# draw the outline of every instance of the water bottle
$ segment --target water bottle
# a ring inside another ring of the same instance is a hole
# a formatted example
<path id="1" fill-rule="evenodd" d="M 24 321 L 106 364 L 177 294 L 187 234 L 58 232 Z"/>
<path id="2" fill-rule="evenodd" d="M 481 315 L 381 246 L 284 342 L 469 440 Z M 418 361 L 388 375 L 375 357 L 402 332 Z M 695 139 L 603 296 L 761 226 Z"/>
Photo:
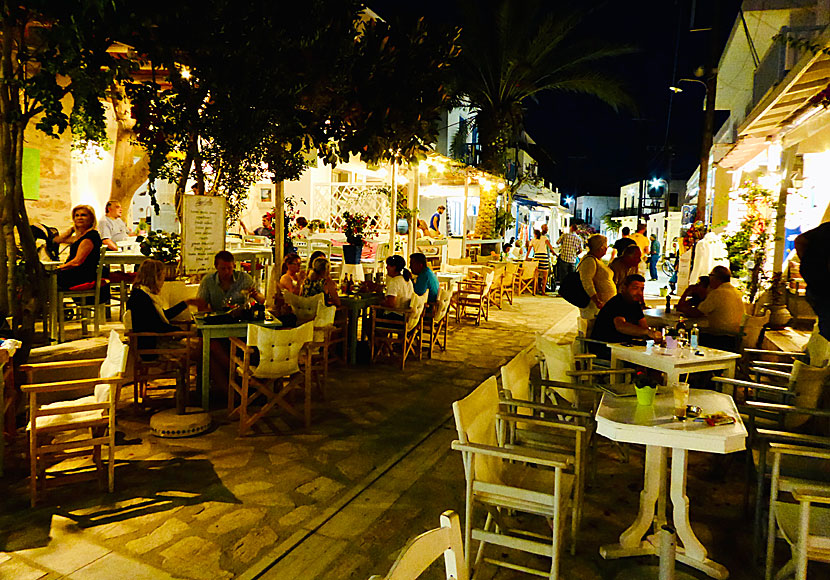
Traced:
<path id="1" fill-rule="evenodd" d="M 697 325 L 698 324 L 694 324 L 690 336 L 690 345 L 693 350 L 697 350 L 699 343 L 699 329 Z"/>

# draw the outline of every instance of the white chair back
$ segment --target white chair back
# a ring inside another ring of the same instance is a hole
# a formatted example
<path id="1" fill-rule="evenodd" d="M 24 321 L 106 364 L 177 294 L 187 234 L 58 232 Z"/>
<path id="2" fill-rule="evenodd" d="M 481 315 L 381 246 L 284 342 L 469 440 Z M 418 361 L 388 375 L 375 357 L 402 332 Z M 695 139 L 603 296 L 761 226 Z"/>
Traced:
<path id="1" fill-rule="evenodd" d="M 567 373 L 575 370 L 573 359 L 574 353 L 573 344 L 559 344 L 537 332 L 536 339 L 536 349 L 541 354 L 543 363 L 542 368 L 542 379 L 564 382 L 573 382 Z M 575 391 L 571 389 L 555 389 L 557 393 L 571 403 L 576 401 Z"/>
<path id="2" fill-rule="evenodd" d="M 451 288 L 442 288 L 439 293 L 434 309 L 434 318 L 435 322 L 443 320 L 447 315 L 451 302 L 453 292 Z"/>
<path id="3" fill-rule="evenodd" d="M 299 321 L 309 321 L 316 317 L 319 307 L 324 304 L 324 297 L 323 293 L 308 297 L 299 296 L 290 292 L 284 292 L 283 297 L 287 303 L 291 306 Z"/>
<path id="4" fill-rule="evenodd" d="M 536 352 L 534 347 L 530 346 L 519 353 L 508 363 L 501 367 L 502 388 L 511 393 L 512 398 L 528 401 L 533 400 L 530 384 L 530 379 L 531 369 L 536 361 Z M 519 411 L 523 413 L 531 413 L 528 409 L 524 408 Z"/>
<path id="5" fill-rule="evenodd" d="M 428 293 L 426 292 L 422 295 L 414 294 L 409 304 L 409 309 L 405 316 L 406 324 L 406 330 L 409 331 L 413 330 L 417 325 L 423 313 L 428 297 Z"/>
<path id="6" fill-rule="evenodd" d="M 334 320 L 336 312 L 336 306 L 327 306 L 323 303 L 319 303 L 316 315 L 313 321 L 314 327 L 314 342 L 320 343 L 325 341 L 325 329 L 332 327 L 334 324 Z"/>
<path id="7" fill-rule="evenodd" d="M 295 329 L 285 329 L 273 328 L 252 324 L 248 324 L 247 344 L 257 347 L 259 354 L 259 363 L 253 370 L 252 375 L 257 378 L 268 379 L 274 379 L 289 376 L 299 371 L 299 354 L 304 345 L 313 340 L 313 322 L 309 322 Z"/>
<path id="8" fill-rule="evenodd" d="M 453 410 L 459 441 L 463 444 L 471 443 L 492 446 L 498 446 L 495 418 L 499 410 L 499 400 L 497 380 L 494 375 L 487 379 L 465 398 L 453 403 Z M 473 468 L 475 479 L 492 483 L 501 483 L 502 461 L 498 458 L 481 454 L 475 454 Z"/>

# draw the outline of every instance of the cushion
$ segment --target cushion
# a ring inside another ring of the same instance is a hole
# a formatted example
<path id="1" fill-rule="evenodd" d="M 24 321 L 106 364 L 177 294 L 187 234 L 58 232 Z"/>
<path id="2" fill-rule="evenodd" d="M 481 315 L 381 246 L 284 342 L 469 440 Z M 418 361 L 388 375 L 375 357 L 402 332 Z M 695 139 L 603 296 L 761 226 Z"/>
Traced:
<path id="1" fill-rule="evenodd" d="M 434 308 L 434 320 L 437 321 L 443 320 L 447 314 L 452 298 L 453 291 L 449 288 L 442 288 L 439 293 Z"/>
<path id="2" fill-rule="evenodd" d="M 38 429 L 57 424 L 64 425 L 91 420 L 98 419 L 104 416 L 104 410 L 100 409 L 85 411 L 52 415 L 37 418 L 37 425 Z M 64 401 L 60 401 L 40 406 L 40 410 L 51 410 L 65 407 L 96 403 L 106 401 L 106 397 L 103 401 L 99 400 L 97 394 L 98 386 L 96 386 L 96 396 L 92 395 L 78 399 Z M 31 422 L 26 427 L 27 431 L 31 430 Z"/>
<path id="3" fill-rule="evenodd" d="M 123 343 L 116 330 L 111 330 L 108 340 L 107 352 L 106 357 L 100 368 L 98 377 L 105 378 L 110 378 L 126 372 L 128 345 Z M 102 383 L 95 386 L 94 392 L 96 401 L 101 402 L 106 402 L 109 398 L 110 384 Z"/>
<path id="4" fill-rule="evenodd" d="M 257 378 L 272 379 L 287 377 L 299 371 L 299 352 L 304 345 L 313 340 L 313 322 L 308 322 L 297 328 L 291 329 L 276 329 L 253 324 L 248 324 L 247 344 L 256 347 L 259 353 L 259 363 L 253 370 L 252 375 Z"/>
<path id="5" fill-rule="evenodd" d="M 817 326 L 816 325 L 805 347 L 809 360 L 810 365 L 817 367 L 824 367 L 830 365 L 830 342 L 819 334 Z"/>
<path id="6" fill-rule="evenodd" d="M 317 309 L 317 313 L 313 321 L 314 327 L 314 342 L 323 343 L 325 339 L 325 333 L 324 329 L 333 326 L 336 312 L 336 306 L 326 306 L 321 302 Z"/>
<path id="7" fill-rule="evenodd" d="M 422 315 L 428 299 L 428 293 L 426 292 L 422 295 L 414 294 L 409 303 L 409 309 L 405 316 L 406 324 L 406 330 L 409 331 L 413 330 L 417 325 Z"/>
<path id="8" fill-rule="evenodd" d="M 286 302 L 291 306 L 294 313 L 300 321 L 308 321 L 314 319 L 317 313 L 319 305 L 324 304 L 324 296 L 322 293 L 311 297 L 302 297 L 289 292 L 284 292 L 283 296 Z"/>
<path id="9" fill-rule="evenodd" d="M 790 389 L 795 391 L 795 397 L 794 406 L 803 408 L 816 409 L 823 393 L 825 383 L 830 375 L 830 367 L 815 367 L 795 360 L 789 385 Z M 785 427 L 790 430 L 798 428 L 808 421 L 809 416 L 793 414 L 788 414 L 785 418 Z"/>
<path id="10" fill-rule="evenodd" d="M 76 285 L 69 288 L 69 291 L 85 291 L 94 290 L 95 286 L 95 281 L 91 282 L 88 282 Z M 109 280 L 105 278 L 102 278 L 101 281 L 102 286 L 108 284 L 109 284 Z"/>

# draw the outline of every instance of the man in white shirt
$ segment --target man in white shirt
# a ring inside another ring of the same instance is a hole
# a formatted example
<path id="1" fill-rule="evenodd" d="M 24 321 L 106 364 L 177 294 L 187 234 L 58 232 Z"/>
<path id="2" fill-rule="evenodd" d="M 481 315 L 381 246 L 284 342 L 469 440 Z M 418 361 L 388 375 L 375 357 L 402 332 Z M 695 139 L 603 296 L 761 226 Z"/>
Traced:
<path id="1" fill-rule="evenodd" d="M 701 334 L 701 344 L 718 348 L 730 347 L 733 341 L 723 339 L 730 338 L 739 333 L 744 314 L 743 297 L 740 291 L 731 284 L 731 272 L 725 266 L 715 266 L 709 276 L 709 286 L 707 296 L 699 306 L 691 309 L 688 313 L 690 317 L 707 317 L 708 325 L 706 332 Z"/>
<path id="2" fill-rule="evenodd" d="M 117 242 L 126 241 L 131 233 L 129 232 L 125 223 L 121 218 L 122 214 L 122 206 L 119 201 L 111 200 L 106 203 L 105 210 L 106 214 L 101 219 L 98 224 L 98 230 L 103 244 L 110 250 L 116 251 L 119 250 Z"/>

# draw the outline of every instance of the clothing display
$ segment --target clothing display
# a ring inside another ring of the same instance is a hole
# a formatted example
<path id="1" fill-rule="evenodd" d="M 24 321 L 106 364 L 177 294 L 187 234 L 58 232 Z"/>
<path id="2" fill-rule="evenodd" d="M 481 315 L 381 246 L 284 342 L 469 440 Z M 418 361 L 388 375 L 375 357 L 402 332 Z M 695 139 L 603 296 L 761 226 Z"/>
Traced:
<path id="1" fill-rule="evenodd" d="M 700 240 L 696 243 L 694 252 L 694 262 L 688 279 L 691 281 L 697 281 L 701 275 L 708 275 L 715 266 L 722 265 L 729 268 L 728 256 L 726 246 L 720 235 L 713 232 L 709 232 Z"/>

